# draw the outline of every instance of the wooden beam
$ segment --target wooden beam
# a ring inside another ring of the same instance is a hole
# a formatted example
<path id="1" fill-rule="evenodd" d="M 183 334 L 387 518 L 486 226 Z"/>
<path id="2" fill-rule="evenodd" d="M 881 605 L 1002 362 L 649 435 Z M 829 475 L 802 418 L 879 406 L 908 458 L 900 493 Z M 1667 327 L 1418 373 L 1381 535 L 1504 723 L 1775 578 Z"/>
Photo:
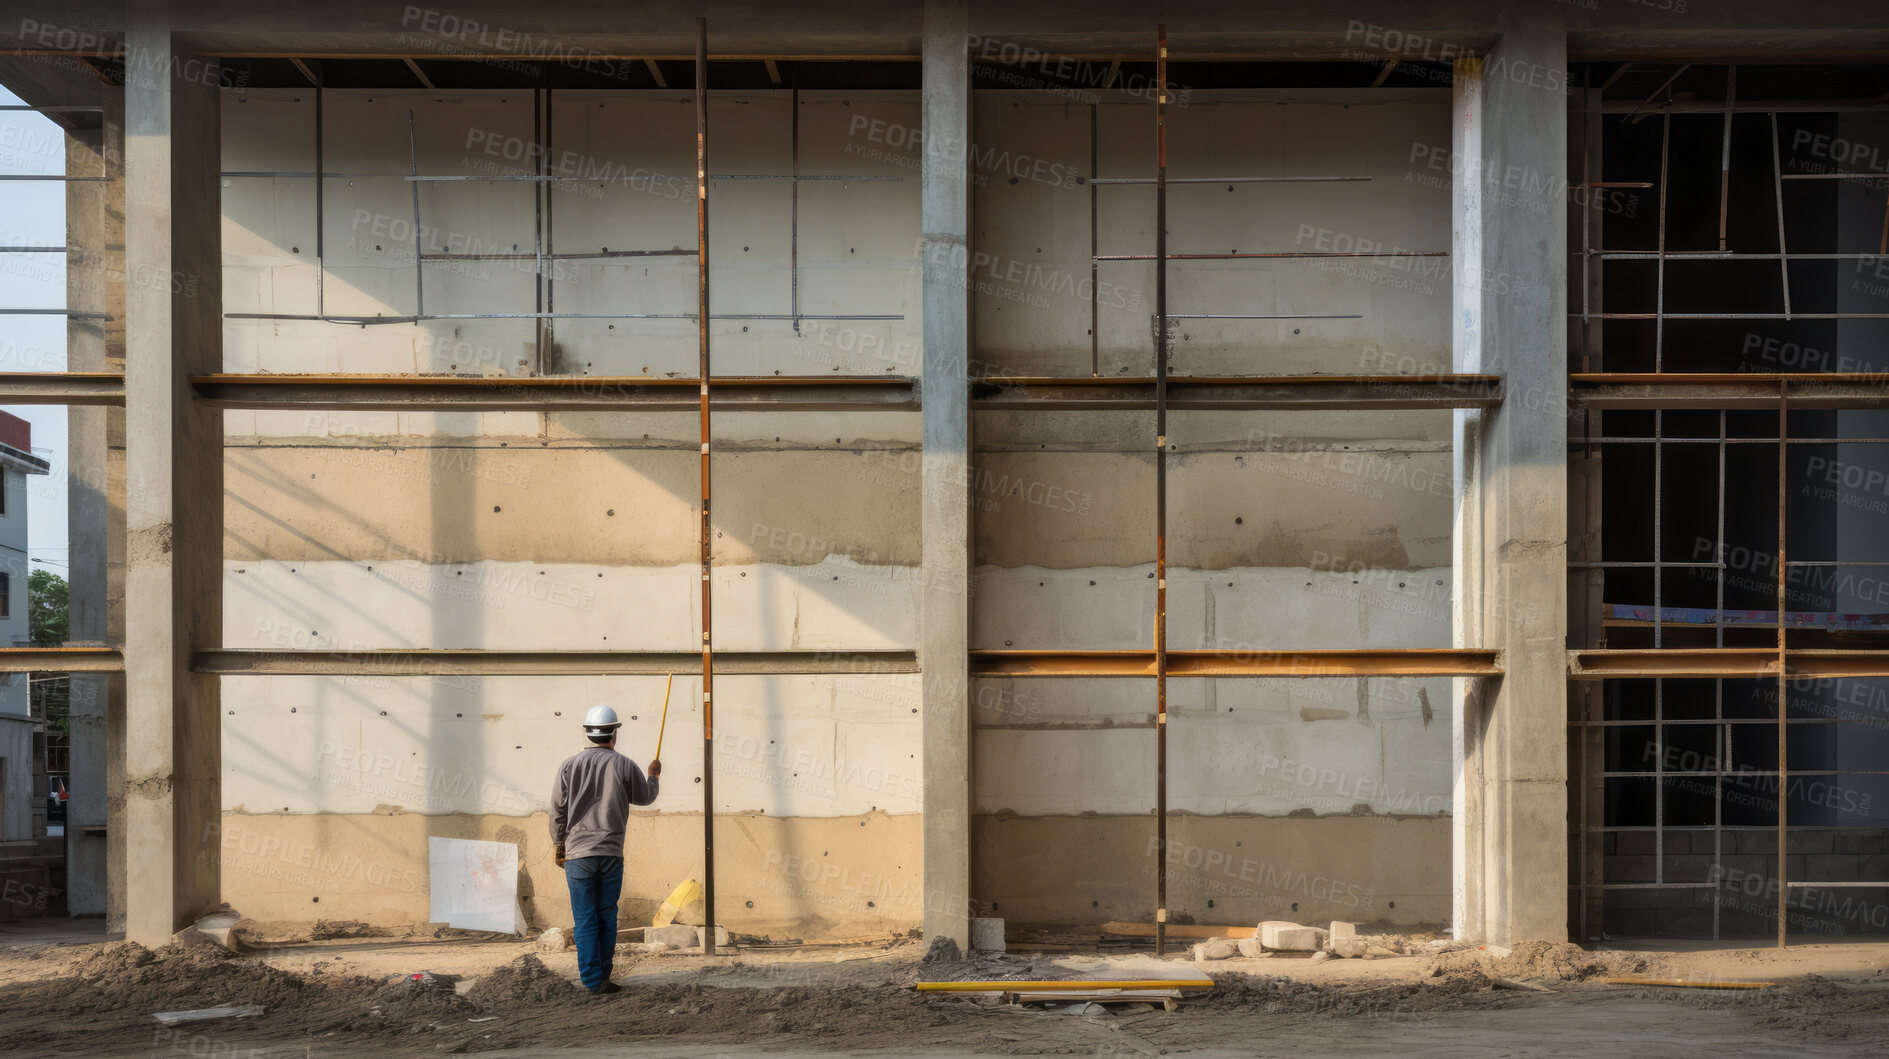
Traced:
<path id="1" fill-rule="evenodd" d="M 436 87 L 412 57 L 403 57 L 403 62 L 424 87 L 430 90 Z"/>

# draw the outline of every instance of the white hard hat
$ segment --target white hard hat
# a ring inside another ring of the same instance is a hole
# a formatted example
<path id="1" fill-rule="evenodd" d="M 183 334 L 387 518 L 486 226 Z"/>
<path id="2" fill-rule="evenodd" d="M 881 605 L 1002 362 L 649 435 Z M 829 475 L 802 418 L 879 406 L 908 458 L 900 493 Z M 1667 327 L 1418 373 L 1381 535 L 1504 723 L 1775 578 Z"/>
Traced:
<path id="1" fill-rule="evenodd" d="M 598 705 L 591 708 L 585 716 L 584 727 L 587 734 L 603 735 L 619 728 L 621 724 L 614 709 L 607 705 Z"/>

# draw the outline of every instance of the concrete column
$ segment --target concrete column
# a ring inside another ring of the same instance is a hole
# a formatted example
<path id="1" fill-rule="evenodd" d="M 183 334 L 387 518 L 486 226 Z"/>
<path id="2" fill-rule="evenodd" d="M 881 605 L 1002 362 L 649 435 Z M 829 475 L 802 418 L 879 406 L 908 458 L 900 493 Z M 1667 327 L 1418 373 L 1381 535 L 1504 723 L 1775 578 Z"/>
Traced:
<path id="1" fill-rule="evenodd" d="M 103 127 L 68 134 L 67 172 L 77 175 L 106 175 L 109 181 L 67 184 L 67 302 L 71 307 L 111 312 L 110 320 L 74 319 L 68 324 L 67 363 L 70 371 L 124 371 L 124 270 L 123 91 L 103 89 Z M 120 676 L 75 674 L 71 678 L 71 799 L 67 827 L 67 904 L 72 914 L 103 914 L 111 931 L 124 930 L 124 679 Z M 68 476 L 70 641 L 77 643 L 123 644 L 124 478 L 123 409 L 75 405 L 68 410 Z"/>
<path id="2" fill-rule="evenodd" d="M 175 39 L 163 14 L 143 9 L 128 35 L 126 92 L 127 544 L 126 597 L 127 774 L 126 807 L 129 939 L 154 946 L 219 902 L 220 714 L 217 680 L 190 672 L 192 651 L 218 645 L 221 631 L 221 414 L 193 402 L 188 377 L 221 366 L 218 157 L 219 107 L 215 70 Z"/>
<path id="3" fill-rule="evenodd" d="M 968 678 L 968 498 L 969 466 L 967 269 L 968 265 L 970 95 L 967 0 L 925 0 L 922 47 L 924 169 L 922 175 L 923 408 L 922 533 L 923 587 L 919 659 L 922 666 L 925 936 L 951 937 L 963 948 L 969 944 L 971 729 Z"/>
<path id="4" fill-rule="evenodd" d="M 1458 64 L 1455 82 L 1456 181 L 1453 261 L 1456 279 L 1456 360 L 1459 370 L 1499 372 L 1506 378 L 1506 400 L 1496 411 L 1459 417 L 1459 546 L 1457 635 L 1500 650 L 1505 674 L 1459 700 L 1460 750 L 1456 842 L 1458 928 L 1464 935 L 1499 942 L 1567 937 L 1566 590 L 1567 515 L 1566 424 L 1566 33 L 1551 13 L 1506 15 L 1501 40 L 1484 59 Z"/>
<path id="5" fill-rule="evenodd" d="M 1452 921 L 1457 937 L 1480 937 L 1482 915 L 1481 870 L 1471 865 L 1471 852 L 1482 849 L 1479 735 L 1485 688 L 1482 678 L 1453 678 L 1453 700 Z M 1479 462 L 1483 414 L 1481 409 L 1457 409 L 1454 413 L 1452 454 L 1455 508 L 1453 513 L 1452 634 L 1454 647 L 1483 647 L 1482 485 Z M 1452 271 L 1459 281 L 1452 285 L 1453 357 L 1455 372 L 1484 373 L 1479 285 L 1472 281 L 1481 274 L 1483 189 L 1481 180 L 1457 177 L 1452 184 Z M 1478 173 L 1482 146 L 1480 127 L 1482 96 L 1479 59 L 1460 59 L 1453 64 L 1452 153 L 1457 174 Z"/>

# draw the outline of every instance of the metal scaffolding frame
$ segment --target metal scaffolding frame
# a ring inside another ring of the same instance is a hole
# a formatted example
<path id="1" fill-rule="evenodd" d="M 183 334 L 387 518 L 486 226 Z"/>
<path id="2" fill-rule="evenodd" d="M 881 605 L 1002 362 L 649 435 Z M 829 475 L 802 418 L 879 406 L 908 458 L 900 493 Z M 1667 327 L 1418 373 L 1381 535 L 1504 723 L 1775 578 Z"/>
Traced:
<path id="1" fill-rule="evenodd" d="M 1889 775 L 1878 771 L 1790 769 L 1788 726 L 1840 722 L 1840 718 L 1789 718 L 1788 682 L 1794 679 L 1847 679 L 1889 676 L 1889 650 L 1793 648 L 1787 588 L 1793 568 L 1889 565 L 1885 563 L 1790 559 L 1787 554 L 1787 455 L 1792 444 L 1882 444 L 1889 438 L 1791 438 L 1788 423 L 1792 409 L 1889 408 L 1889 380 L 1879 373 L 1707 373 L 1666 371 L 1664 359 L 1667 320 L 1763 321 L 1889 319 L 1886 313 L 1807 313 L 1792 311 L 1790 262 L 1874 259 L 1874 254 L 1789 252 L 1783 186 L 1792 179 L 1881 179 L 1881 173 L 1786 174 L 1782 167 L 1778 114 L 1876 109 L 1881 103 L 1738 103 L 1736 66 L 1728 66 L 1723 104 L 1666 102 L 1661 108 L 1659 177 L 1658 190 L 1656 250 L 1618 251 L 1598 246 L 1601 212 L 1591 204 L 1580 211 L 1580 305 L 1569 317 L 1581 342 L 1570 377 L 1570 470 L 1585 484 L 1586 507 L 1569 506 L 1578 524 L 1570 536 L 1570 592 L 1569 711 L 1571 769 L 1577 792 L 1570 809 L 1578 872 L 1570 887 L 1581 937 L 1600 930 L 1606 891 L 1711 889 L 1712 938 L 1721 935 L 1722 887 L 1716 882 L 1668 881 L 1665 838 L 1668 828 L 1703 829 L 1709 825 L 1669 825 L 1665 789 L 1674 778 L 1713 784 L 1712 866 L 1722 869 L 1726 834 L 1738 831 L 1773 831 L 1776 848 L 1776 943 L 1786 946 L 1792 892 L 1811 886 L 1889 888 L 1889 881 L 1805 882 L 1790 878 L 1788 787 L 1792 776 Z M 1777 461 L 1776 611 L 1735 626 L 1776 629 L 1774 647 L 1727 645 L 1725 512 L 1728 451 L 1750 445 L 1775 446 Z M 1671 250 L 1667 244 L 1671 126 L 1673 114 L 1721 114 L 1717 249 Z M 1663 459 L 1666 445 L 1717 447 L 1716 551 L 1710 561 L 1673 561 L 1662 554 Z M 1601 451 L 1621 444 L 1652 447 L 1652 562 L 1609 559 L 1599 554 Z M 1778 261 L 1781 312 L 1679 313 L 1666 312 L 1666 262 L 1671 261 Z M 1767 114 L 1777 251 L 1745 252 L 1727 249 L 1733 113 Z M 1604 571 L 1643 568 L 1652 574 L 1652 648 L 1601 649 Z M 1711 571 L 1716 582 L 1711 647 L 1668 647 L 1663 599 L 1663 571 Z M 1584 186 L 1622 186 L 1599 184 L 1602 115 L 1621 114 L 1633 121 L 1688 68 L 1682 65 L 1645 101 L 1632 105 L 1605 103 L 1596 88 L 1570 98 Z M 1620 374 L 1603 370 L 1599 320 L 1652 320 L 1654 371 Z M 1602 312 L 1603 262 L 1650 259 L 1655 265 L 1653 313 Z M 1606 882 L 1602 835 L 1631 832 L 1653 834 L 1653 879 L 1649 882 Z M 1727 777 L 1775 781 L 1776 823 L 1772 825 L 1727 825 L 1723 817 Z M 1604 813 L 1607 779 L 1652 780 L 1653 826 L 1608 826 Z M 1654 770 L 1608 770 L 1601 736 L 1610 728 L 1650 727 L 1653 732 Z M 1652 719 L 1608 719 L 1598 691 L 1602 681 L 1619 679 L 1653 679 Z M 1669 727 L 1713 726 L 1711 770 L 1671 771 L 1666 768 Z M 1725 716 L 1725 679 L 1774 679 L 1776 716 L 1772 719 Z M 1730 768 L 1735 729 L 1775 725 L 1777 768 L 1749 770 Z M 1666 717 L 1666 681 L 1673 679 L 1714 680 L 1711 717 Z M 1717 436 L 1666 437 L 1666 410 L 1718 410 Z M 1653 412 L 1650 437 L 1610 436 L 1601 428 L 1600 411 L 1633 409 Z M 1776 411 L 1776 437 L 1730 436 L 1727 413 L 1737 410 Z"/>

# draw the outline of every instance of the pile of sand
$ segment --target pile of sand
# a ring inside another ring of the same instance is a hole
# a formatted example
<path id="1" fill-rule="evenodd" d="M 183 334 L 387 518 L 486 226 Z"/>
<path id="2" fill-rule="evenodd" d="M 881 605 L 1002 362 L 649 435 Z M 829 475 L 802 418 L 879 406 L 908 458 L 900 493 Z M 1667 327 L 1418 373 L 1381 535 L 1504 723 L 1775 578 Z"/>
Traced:
<path id="1" fill-rule="evenodd" d="M 485 1008 L 504 1008 L 522 1004 L 548 1004 L 588 1002 L 591 998 L 587 991 L 546 967 L 536 955 L 526 954 L 475 981 L 468 995 L 473 1002 Z"/>
<path id="2" fill-rule="evenodd" d="M 1578 981 L 1596 977 L 1659 974 L 1658 962 L 1644 954 L 1605 950 L 1591 951 L 1569 942 L 1528 941 L 1519 943 L 1502 956 L 1497 949 L 1479 948 L 1449 952 L 1433 958 L 1428 967 L 1429 975 L 1440 976 L 1473 970 L 1491 977 L 1524 980 Z"/>

